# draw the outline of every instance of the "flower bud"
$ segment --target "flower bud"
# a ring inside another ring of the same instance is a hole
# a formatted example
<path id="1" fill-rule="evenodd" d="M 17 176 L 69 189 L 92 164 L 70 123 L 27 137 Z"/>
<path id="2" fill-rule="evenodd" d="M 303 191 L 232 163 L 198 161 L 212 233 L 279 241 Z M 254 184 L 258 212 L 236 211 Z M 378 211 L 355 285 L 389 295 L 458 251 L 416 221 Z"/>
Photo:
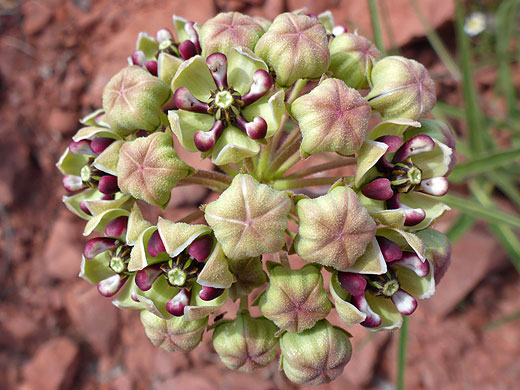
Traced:
<path id="1" fill-rule="evenodd" d="M 342 80 L 347 85 L 352 88 L 359 89 L 364 89 L 370 87 L 368 82 L 372 68 L 376 61 L 381 58 L 381 54 L 374 44 L 364 37 L 350 33 L 345 33 L 338 36 L 332 40 L 329 46 L 331 58 L 329 69 L 333 74 L 333 76 Z"/>
<path id="2" fill-rule="evenodd" d="M 270 321 L 261 317 L 252 318 L 246 311 L 238 314 L 235 320 L 217 325 L 213 334 L 213 345 L 221 360 L 228 368 L 241 371 L 250 372 L 256 369 L 267 365 L 275 358 L 278 344 L 278 340 L 274 337 L 277 330 L 276 326 Z"/>
<path id="3" fill-rule="evenodd" d="M 253 50 L 258 40 L 264 32 L 263 28 L 251 17 L 237 12 L 230 12 L 226 13 L 221 13 L 205 22 L 200 29 L 200 38 L 202 50 L 202 55 L 206 57 L 213 53 L 217 52 L 227 54 L 229 50 L 235 47 L 246 47 Z"/>
<path id="4" fill-rule="evenodd" d="M 193 321 L 187 321 L 182 317 L 176 317 L 166 320 L 160 318 L 146 310 L 142 310 L 140 317 L 147 336 L 153 345 L 170 352 L 188 352 L 194 349 L 200 342 L 205 328 L 208 322 L 208 317 Z"/>
<path id="5" fill-rule="evenodd" d="M 452 246 L 450 241 L 445 235 L 434 229 L 426 229 L 416 233 L 426 246 L 426 256 L 428 260 L 430 260 L 433 265 L 434 271 L 433 273 L 436 285 L 438 284 L 445 274 L 451 263 L 451 256 Z"/>
<path id="6" fill-rule="evenodd" d="M 429 113 L 436 103 L 435 87 L 434 83 L 423 65 L 413 60 L 398 56 L 390 56 L 384 58 L 374 66 L 371 75 L 372 89 L 366 97 L 373 109 L 380 112 L 383 120 L 398 118 L 406 118 L 416 120 Z"/>
<path id="7" fill-rule="evenodd" d="M 285 242 L 284 232 L 287 226 L 287 216 L 291 207 L 291 201 L 285 193 L 277 191 L 264 184 L 259 183 L 249 175 L 240 174 L 235 176 L 230 187 L 220 195 L 218 199 L 205 207 L 205 219 L 213 230 L 217 241 L 221 244 L 225 255 L 232 260 L 236 260 L 254 257 L 267 253 L 273 253 L 281 250 Z"/>
<path id="8" fill-rule="evenodd" d="M 307 265 L 298 270 L 293 270 L 280 265 L 274 265 L 270 270 L 270 284 L 259 303 L 259 307 L 263 315 L 272 321 L 282 330 L 286 330 L 293 333 L 298 333 L 313 327 L 317 321 L 326 317 L 331 310 L 331 303 L 323 286 L 323 279 L 319 268 L 313 265 Z"/>
<path id="9" fill-rule="evenodd" d="M 308 154 L 323 152 L 336 152 L 342 155 L 352 155 L 360 148 L 368 131 L 368 121 L 371 111 L 370 107 L 364 98 L 354 89 L 348 87 L 340 79 L 326 79 L 309 93 L 302 96 L 295 100 L 291 107 L 292 114 L 298 122 L 303 138 L 301 145 L 301 149 Z"/>
<path id="10" fill-rule="evenodd" d="M 267 62 L 269 66 L 273 67 L 277 76 L 276 82 L 282 86 L 290 86 L 297 80 L 301 78 L 318 78 L 327 71 L 330 60 L 330 55 L 328 47 L 328 40 L 325 28 L 317 19 L 302 15 L 297 15 L 293 13 L 285 13 L 276 17 L 266 33 L 260 39 L 255 48 L 255 53 Z"/>
<path id="11" fill-rule="evenodd" d="M 139 138 L 133 141 L 125 143 L 121 148 L 119 161 L 117 166 L 118 174 L 118 185 L 122 192 L 130 193 L 135 198 L 143 200 L 153 205 L 164 207 L 168 204 L 171 191 L 175 186 L 178 180 L 187 176 L 191 173 L 191 168 L 179 159 L 173 147 L 173 140 L 169 134 L 159 132 L 146 137 Z"/>
<path id="12" fill-rule="evenodd" d="M 281 359 L 281 366 L 289 379 L 293 382 L 298 384 L 313 385 L 319 385 L 327 383 L 331 381 L 341 374 L 345 366 L 351 358 L 352 349 L 350 341 L 346 332 L 339 328 L 333 326 L 326 320 L 321 320 L 312 328 L 300 333 L 285 333 L 280 340 L 280 345 L 282 354 Z"/>
<path id="13" fill-rule="evenodd" d="M 117 134 L 124 136 L 131 134 L 141 129 L 151 131 L 155 131 L 161 124 L 161 107 L 169 100 L 171 93 L 169 86 L 164 82 L 156 77 L 152 76 L 146 69 L 138 66 L 128 66 L 112 77 L 112 78 L 105 87 L 103 93 L 103 107 L 105 111 L 105 117 L 110 126 Z"/>

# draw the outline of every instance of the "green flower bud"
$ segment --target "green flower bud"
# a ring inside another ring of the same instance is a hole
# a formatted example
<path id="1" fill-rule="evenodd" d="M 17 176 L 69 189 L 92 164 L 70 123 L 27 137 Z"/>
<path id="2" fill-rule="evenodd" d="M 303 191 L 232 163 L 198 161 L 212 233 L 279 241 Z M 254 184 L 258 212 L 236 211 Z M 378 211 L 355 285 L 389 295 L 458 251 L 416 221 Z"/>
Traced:
<path id="1" fill-rule="evenodd" d="M 395 118 L 406 118 L 416 120 L 429 113 L 436 103 L 435 87 L 434 83 L 423 65 L 413 60 L 398 56 L 389 56 L 376 63 L 371 73 L 372 91 L 367 95 L 367 99 L 373 109 L 380 112 L 384 120 Z"/>
<path id="2" fill-rule="evenodd" d="M 280 345 L 282 354 L 281 359 L 281 366 L 289 379 L 297 384 L 314 385 L 319 385 L 327 383 L 331 381 L 341 374 L 345 366 L 351 358 L 352 348 L 347 333 L 343 330 L 337 327 L 332 326 L 327 320 L 320 320 L 313 328 L 300 333 L 285 333 L 280 340 Z"/>
<path id="3" fill-rule="evenodd" d="M 200 29 L 200 38 L 202 50 L 202 55 L 206 57 L 213 53 L 218 52 L 225 54 L 231 49 L 235 47 L 245 47 L 253 50 L 257 42 L 264 32 L 263 29 L 252 17 L 236 12 L 230 12 L 226 13 L 221 13 L 205 22 Z"/>
<path id="4" fill-rule="evenodd" d="M 331 56 L 331 60 L 329 70 L 332 71 L 334 77 L 338 78 L 345 82 L 349 87 L 357 89 L 364 89 L 369 87 L 369 79 L 372 68 L 375 62 L 381 58 L 381 54 L 374 44 L 366 38 L 353 33 L 344 33 L 333 39 L 329 46 Z"/>
<path id="5" fill-rule="evenodd" d="M 276 82 L 282 86 L 290 86 L 297 80 L 301 78 L 319 78 L 328 68 L 330 60 L 330 55 L 328 47 L 328 40 L 325 28 L 318 20 L 304 15 L 297 15 L 293 13 L 285 13 L 276 17 L 269 29 L 260 39 L 255 48 L 255 53 L 265 60 L 274 70 L 277 77 Z"/>
<path id="6" fill-rule="evenodd" d="M 160 318 L 146 310 L 142 310 L 140 315 L 141 321 L 144 327 L 147 336 L 153 345 L 170 352 L 188 352 L 196 348 L 201 341 L 204 330 L 208 322 L 208 317 L 194 321 L 187 321 L 182 317 L 176 317 L 166 320 Z"/>
<path id="7" fill-rule="evenodd" d="M 302 259 L 332 267 L 338 270 L 346 270 L 352 267 L 360 256 L 364 253 L 367 246 L 375 235 L 376 225 L 351 188 L 342 186 L 334 188 L 326 195 L 313 199 L 301 199 L 296 206 L 299 221 L 298 234 L 295 240 L 294 245 L 296 252 Z"/>
<path id="8" fill-rule="evenodd" d="M 317 321 L 326 317 L 331 310 L 331 303 L 323 286 L 323 279 L 319 268 L 313 265 L 307 265 L 298 270 L 293 270 L 277 264 L 270 269 L 270 284 L 259 303 L 259 307 L 263 315 L 272 321 L 282 330 L 297 333 L 313 327 Z"/>
<path id="9" fill-rule="evenodd" d="M 426 229 L 416 233 L 426 246 L 426 257 L 432 264 L 434 268 L 433 276 L 436 284 L 438 284 L 451 264 L 451 256 L 452 246 L 450 241 L 445 235 L 434 229 Z"/>
<path id="10" fill-rule="evenodd" d="M 253 318 L 246 312 L 238 314 L 236 319 L 219 324 L 215 329 L 213 335 L 213 345 L 223 363 L 230 369 L 248 372 L 267 365 L 275 358 L 278 345 L 278 339 L 274 336 L 278 329 L 272 322 L 264 318 Z"/>
<path id="11" fill-rule="evenodd" d="M 137 66 L 128 66 L 112 77 L 112 78 L 105 87 L 103 93 L 103 107 L 105 111 L 105 119 L 116 133 L 123 136 L 133 133 L 141 129 L 151 131 L 155 131 L 161 124 L 161 117 L 162 113 L 161 108 L 169 99 L 171 95 L 171 91 L 168 85 L 158 78 L 153 76 L 144 68 Z"/>
<path id="12" fill-rule="evenodd" d="M 130 193 L 134 198 L 143 200 L 153 205 L 164 207 L 168 204 L 171 191 L 175 186 L 178 180 L 187 176 L 192 172 L 191 168 L 179 159 L 173 147 L 173 141 L 170 134 L 159 132 L 146 137 L 139 138 L 133 141 L 125 143 L 121 148 L 119 161 L 117 166 L 118 176 L 118 186 L 122 192 Z"/>
<path id="13" fill-rule="evenodd" d="M 356 90 L 348 87 L 340 79 L 325 79 L 309 93 L 302 96 L 295 100 L 291 107 L 292 114 L 298 122 L 303 138 L 301 145 L 302 151 L 308 154 L 323 152 L 336 152 L 342 155 L 352 155 L 360 148 L 368 131 L 368 121 L 371 111 L 369 104 Z"/>
<path id="14" fill-rule="evenodd" d="M 264 184 L 259 183 L 249 175 L 240 174 L 235 176 L 230 187 L 220 195 L 218 199 L 205 207 L 205 219 L 213 230 L 216 238 L 221 244 L 225 255 L 232 260 L 236 260 L 254 257 L 267 253 L 273 253 L 281 250 L 285 243 L 284 233 L 287 226 L 287 217 L 291 207 L 291 201 L 285 193 L 277 191 Z"/>

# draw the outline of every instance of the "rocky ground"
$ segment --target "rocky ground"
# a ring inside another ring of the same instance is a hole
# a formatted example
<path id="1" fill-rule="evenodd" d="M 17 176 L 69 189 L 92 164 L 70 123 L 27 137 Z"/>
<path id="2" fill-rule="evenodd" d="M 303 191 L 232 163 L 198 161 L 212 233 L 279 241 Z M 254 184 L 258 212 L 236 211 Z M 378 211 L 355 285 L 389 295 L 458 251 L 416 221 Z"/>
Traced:
<path id="1" fill-rule="evenodd" d="M 109 390 L 146 389 L 245 389 L 266 390 L 303 388 L 288 383 L 274 364 L 252 375 L 226 370 L 207 341 L 190 354 L 170 354 L 152 346 L 145 335 L 136 312 L 121 312 L 99 295 L 96 289 L 77 277 L 83 242 L 81 221 L 69 214 L 60 202 L 63 192 L 55 162 L 78 127 L 78 118 L 101 105 L 101 88 L 114 73 L 124 65 L 139 31 L 153 32 L 161 27 L 170 26 L 173 12 L 200 23 L 221 10 L 238 10 L 253 15 L 272 17 L 281 12 L 307 6 L 312 13 L 331 8 L 337 21 L 370 37 L 370 22 L 365 1 L 329 0 L 190 0 L 46 0 L 34 1 L 0 0 L 0 138 L 0 256 L 0 389 L 94 389 Z M 407 381 L 408 389 L 479 390 L 513 389 L 520 383 L 520 329 L 515 321 L 494 329 L 484 328 L 489 322 L 520 310 L 520 282 L 504 252 L 484 227 L 478 225 L 454 245 L 453 265 L 432 299 L 421 303 L 410 323 Z M 373 334 L 357 326 L 353 329 L 354 358 L 337 381 L 318 389 L 391 389 L 395 379 L 397 334 L 383 333 Z M 406 0 L 388 1 L 386 28 L 394 33 L 388 43 L 402 47 L 402 52 L 425 63 L 435 77 L 441 98 L 455 104 L 460 98 L 455 84 L 448 78 L 424 39 L 424 31 Z M 452 41 L 453 0 L 423 0 L 420 5 L 448 42 Z M 210 196 L 206 191 L 185 188 L 175 194 L 175 203 L 165 214 L 170 218 L 187 213 Z M 446 227 L 452 214 L 437 225 L 440 230 Z"/>

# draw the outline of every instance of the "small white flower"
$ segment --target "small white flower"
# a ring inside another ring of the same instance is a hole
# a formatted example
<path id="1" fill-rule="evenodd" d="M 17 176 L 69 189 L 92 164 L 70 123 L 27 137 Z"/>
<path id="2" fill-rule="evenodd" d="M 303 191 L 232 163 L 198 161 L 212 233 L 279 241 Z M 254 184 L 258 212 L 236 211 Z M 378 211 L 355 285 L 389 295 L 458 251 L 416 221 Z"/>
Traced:
<path id="1" fill-rule="evenodd" d="M 467 16 L 464 27 L 464 30 L 466 34 L 472 37 L 476 36 L 482 33 L 486 28 L 486 17 L 484 13 L 480 12 L 474 12 Z"/>

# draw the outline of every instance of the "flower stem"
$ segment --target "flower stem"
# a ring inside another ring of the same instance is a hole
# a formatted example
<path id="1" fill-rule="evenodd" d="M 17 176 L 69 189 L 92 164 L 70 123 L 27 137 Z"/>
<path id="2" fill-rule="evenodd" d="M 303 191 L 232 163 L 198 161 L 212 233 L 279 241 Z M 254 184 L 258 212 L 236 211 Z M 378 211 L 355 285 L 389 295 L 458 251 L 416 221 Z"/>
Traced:
<path id="1" fill-rule="evenodd" d="M 312 174 L 318 173 L 333 169 L 356 164 L 357 159 L 353 158 L 347 158 L 325 163 L 310 167 L 300 171 L 284 177 L 284 179 L 293 179 L 300 178 L 308 176 Z"/>
<path id="2" fill-rule="evenodd" d="M 300 96 L 301 92 L 307 83 L 307 79 L 298 79 L 295 83 L 289 95 L 287 100 L 287 104 L 291 104 Z"/>
<path id="3" fill-rule="evenodd" d="M 379 14 L 377 5 L 375 0 L 368 0 L 368 3 L 370 10 L 371 19 L 374 38 L 374 41 L 377 47 L 383 56 L 386 56 L 386 52 L 383 39 L 380 22 Z"/>
<path id="4" fill-rule="evenodd" d="M 282 148 L 276 156 L 272 163 L 268 166 L 266 174 L 267 178 L 271 179 L 276 176 L 278 169 L 288 161 L 296 153 L 299 161 L 299 150 L 301 141 L 301 137 L 299 133 L 293 137 L 291 133 L 289 137 L 293 139 L 291 143 L 285 143 L 286 146 Z"/>
<path id="5" fill-rule="evenodd" d="M 259 178 L 263 178 L 268 164 L 270 159 L 273 142 L 273 138 L 266 139 L 266 143 L 263 147 L 260 153 L 258 161 L 257 169 L 256 171 Z M 278 132 L 278 133 L 282 132 L 281 128 Z"/>
<path id="6" fill-rule="evenodd" d="M 226 164 L 218 167 L 228 175 L 232 177 L 236 176 L 238 173 L 239 172 L 230 165 L 231 164 Z"/>
<path id="7" fill-rule="evenodd" d="M 187 223 L 191 223 L 201 218 L 204 214 L 202 210 L 199 209 L 189 214 L 181 219 L 176 222 L 178 223 L 182 223 L 180 222 Z"/>
<path id="8" fill-rule="evenodd" d="M 407 343 L 408 331 L 408 318 L 405 316 L 403 316 L 403 322 L 400 331 L 399 341 L 398 358 L 397 386 L 397 390 L 405 390 L 405 385 L 404 378 L 405 380 L 406 358 Z"/>
<path id="9" fill-rule="evenodd" d="M 194 174 L 182 179 L 178 183 L 178 185 L 184 185 L 195 184 L 202 185 L 212 190 L 217 191 L 223 191 L 227 189 L 231 183 L 232 179 L 230 176 L 216 172 L 212 171 L 201 170 L 197 170 Z"/>
<path id="10" fill-rule="evenodd" d="M 282 179 L 276 180 L 273 184 L 273 188 L 280 191 L 294 189 L 303 188 L 309 186 L 326 186 L 334 184 L 338 180 L 343 177 L 320 177 L 318 178 L 311 178 L 289 179 Z"/>
<path id="11" fill-rule="evenodd" d="M 251 157 L 249 157 L 244 159 L 244 166 L 250 175 L 254 178 L 258 180 L 258 178 L 253 161 Z"/>
<path id="12" fill-rule="evenodd" d="M 249 297 L 247 296 L 245 296 L 239 299 L 239 312 L 246 312 L 249 310 L 248 299 Z"/>

